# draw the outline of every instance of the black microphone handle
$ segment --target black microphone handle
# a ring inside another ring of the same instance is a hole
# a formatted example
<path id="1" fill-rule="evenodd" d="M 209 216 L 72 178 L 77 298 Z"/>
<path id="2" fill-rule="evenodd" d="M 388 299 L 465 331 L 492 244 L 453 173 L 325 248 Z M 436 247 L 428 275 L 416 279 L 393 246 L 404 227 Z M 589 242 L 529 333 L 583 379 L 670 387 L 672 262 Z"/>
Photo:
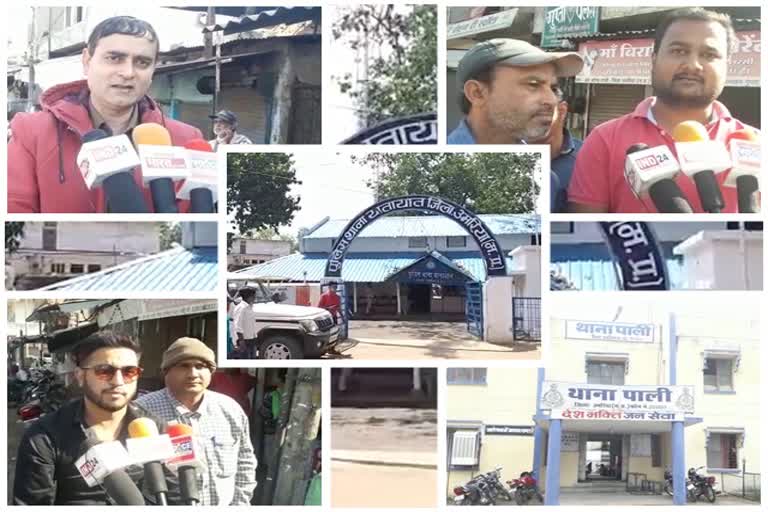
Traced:
<path id="1" fill-rule="evenodd" d="M 144 463 L 144 479 L 147 490 L 152 496 L 156 496 L 160 505 L 167 505 L 167 499 L 166 497 L 168 490 L 162 464 L 157 461 Z"/>
<path id="2" fill-rule="evenodd" d="M 693 213 L 693 210 L 685 196 L 675 181 L 666 177 L 654 183 L 649 187 L 648 193 L 659 213 Z"/>
<path id="3" fill-rule="evenodd" d="M 158 178 L 150 181 L 150 186 L 154 207 L 155 213 L 179 213 L 176 201 L 176 194 L 172 178 Z"/>
<path id="4" fill-rule="evenodd" d="M 214 213 L 214 201 L 212 192 L 207 188 L 195 188 L 190 191 L 190 213 Z"/>
<path id="5" fill-rule="evenodd" d="M 118 505 L 145 506 L 146 502 L 141 492 L 133 481 L 124 470 L 120 469 L 114 471 L 104 478 L 102 485 L 107 495 Z"/>
<path id="6" fill-rule="evenodd" d="M 193 505 L 198 505 L 200 501 L 199 491 L 197 483 L 197 469 L 193 466 L 183 466 L 179 468 L 179 485 L 181 498 L 184 504 Z"/>
<path id="7" fill-rule="evenodd" d="M 747 174 L 736 177 L 736 182 L 738 201 L 738 211 L 741 213 L 760 213 L 758 178 L 756 176 Z"/>
<path id="8" fill-rule="evenodd" d="M 137 185 L 131 172 L 127 171 L 124 171 L 110 175 L 102 181 L 102 187 L 105 192 L 108 211 L 112 213 L 149 213 L 141 188 Z"/>
<path id="9" fill-rule="evenodd" d="M 719 213 L 725 205 L 721 191 L 716 178 L 714 172 L 710 170 L 703 170 L 692 175 L 695 182 L 703 210 L 709 213 Z"/>

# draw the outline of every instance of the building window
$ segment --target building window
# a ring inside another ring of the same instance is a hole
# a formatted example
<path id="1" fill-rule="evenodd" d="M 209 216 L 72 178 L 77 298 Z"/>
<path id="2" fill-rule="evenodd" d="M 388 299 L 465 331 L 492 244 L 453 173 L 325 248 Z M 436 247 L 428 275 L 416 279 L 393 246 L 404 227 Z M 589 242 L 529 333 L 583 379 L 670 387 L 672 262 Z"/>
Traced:
<path id="1" fill-rule="evenodd" d="M 480 442 L 481 438 L 479 429 L 472 430 L 466 429 L 455 429 L 448 428 L 448 464 L 451 469 L 459 468 L 476 467 L 479 465 L 480 451 Z"/>
<path id="2" fill-rule="evenodd" d="M 240 240 L 240 254 L 246 254 L 247 250 L 247 245 L 246 241 L 242 240 L 241 242 Z"/>
<path id="3" fill-rule="evenodd" d="M 550 230 L 551 234 L 570 234 L 574 233 L 574 222 L 551 222 L 550 226 Z"/>
<path id="4" fill-rule="evenodd" d="M 66 266 L 62 263 L 52 263 L 51 266 L 51 273 L 57 274 L 61 274 L 65 273 Z"/>
<path id="5" fill-rule="evenodd" d="M 57 222 L 44 222 L 42 236 L 43 250 L 48 250 L 53 251 L 57 249 Z"/>
<path id="6" fill-rule="evenodd" d="M 487 385 L 487 368 L 447 368 L 447 384 L 464 385 Z"/>
<path id="7" fill-rule="evenodd" d="M 738 434 L 716 433 L 708 433 L 707 458 L 707 465 L 709 469 L 738 469 Z"/>
<path id="8" fill-rule="evenodd" d="M 713 393 L 720 392 L 733 392 L 733 359 L 709 358 L 705 358 L 703 371 L 704 385 L 704 391 Z"/>
<path id="9" fill-rule="evenodd" d="M 587 379 L 587 384 L 624 385 L 626 362 L 602 361 L 597 361 L 589 360 L 586 365 Z"/>
<path id="10" fill-rule="evenodd" d="M 449 236 L 446 240 L 446 244 L 448 248 L 463 248 L 467 246 L 467 241 L 465 236 Z"/>
<path id="11" fill-rule="evenodd" d="M 84 265 L 80 264 L 71 264 L 70 267 L 70 273 L 75 274 L 82 274 L 84 271 Z"/>
<path id="12" fill-rule="evenodd" d="M 427 237 L 408 237 L 408 248 L 427 248 Z"/>
<path id="13" fill-rule="evenodd" d="M 661 436 L 658 434 L 651 434 L 651 451 L 652 467 L 662 467 L 662 451 Z"/>
<path id="14" fill-rule="evenodd" d="M 92 273 L 97 272 L 101 270 L 101 265 L 97 264 L 89 264 L 87 267 L 87 271 L 88 273 Z"/>

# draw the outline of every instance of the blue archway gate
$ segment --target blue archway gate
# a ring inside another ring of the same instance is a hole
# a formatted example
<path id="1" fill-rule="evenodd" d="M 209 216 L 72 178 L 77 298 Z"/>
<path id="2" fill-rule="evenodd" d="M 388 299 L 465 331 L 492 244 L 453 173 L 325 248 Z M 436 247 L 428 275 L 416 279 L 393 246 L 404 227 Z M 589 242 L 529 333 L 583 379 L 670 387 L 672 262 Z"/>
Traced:
<path id="1" fill-rule="evenodd" d="M 423 195 L 410 195 L 383 200 L 362 211 L 345 226 L 332 248 L 327 261 L 325 271 L 325 280 L 341 282 L 343 262 L 348 249 L 354 240 L 366 227 L 380 218 L 393 213 L 410 211 L 427 212 L 449 218 L 464 228 L 480 249 L 484 262 L 487 276 L 507 276 L 506 257 L 500 244 L 488 227 L 477 215 L 453 202 L 439 197 Z M 474 334 L 482 337 L 483 314 L 480 300 L 480 308 L 477 307 L 477 301 L 472 301 L 472 307 L 467 307 L 468 330 Z M 472 297 L 476 296 L 476 290 L 468 288 L 468 293 L 472 293 Z"/>
<path id="2" fill-rule="evenodd" d="M 599 222 L 602 234 L 613 258 L 615 266 L 619 288 L 625 290 L 666 290 L 670 288 L 669 278 L 663 254 L 657 242 L 651 226 L 644 222 Z"/>

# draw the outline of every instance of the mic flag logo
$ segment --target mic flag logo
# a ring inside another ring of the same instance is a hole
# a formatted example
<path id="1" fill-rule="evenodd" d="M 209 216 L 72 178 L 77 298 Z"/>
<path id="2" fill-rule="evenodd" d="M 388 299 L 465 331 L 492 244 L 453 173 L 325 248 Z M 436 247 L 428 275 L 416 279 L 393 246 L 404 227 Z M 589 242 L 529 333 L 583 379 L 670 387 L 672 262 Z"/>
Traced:
<path id="1" fill-rule="evenodd" d="M 645 222 L 599 222 L 601 231 L 613 257 L 620 289 L 627 290 L 669 290 L 669 285 L 666 264 L 651 227 Z"/>

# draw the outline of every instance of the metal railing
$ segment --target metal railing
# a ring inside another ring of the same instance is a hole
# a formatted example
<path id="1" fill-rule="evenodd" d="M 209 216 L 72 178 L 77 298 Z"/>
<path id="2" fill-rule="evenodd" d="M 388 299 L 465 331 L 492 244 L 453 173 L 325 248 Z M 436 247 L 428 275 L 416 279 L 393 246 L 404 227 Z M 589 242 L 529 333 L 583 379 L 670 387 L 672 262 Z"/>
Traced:
<path id="1" fill-rule="evenodd" d="M 513 315 L 513 333 L 515 341 L 541 341 L 541 297 L 513 297 L 512 301 Z"/>
<path id="2" fill-rule="evenodd" d="M 752 501 L 760 502 L 761 486 L 761 473 L 742 472 L 736 473 L 713 472 L 712 475 L 718 475 L 719 486 L 721 493 L 739 497 Z"/>

